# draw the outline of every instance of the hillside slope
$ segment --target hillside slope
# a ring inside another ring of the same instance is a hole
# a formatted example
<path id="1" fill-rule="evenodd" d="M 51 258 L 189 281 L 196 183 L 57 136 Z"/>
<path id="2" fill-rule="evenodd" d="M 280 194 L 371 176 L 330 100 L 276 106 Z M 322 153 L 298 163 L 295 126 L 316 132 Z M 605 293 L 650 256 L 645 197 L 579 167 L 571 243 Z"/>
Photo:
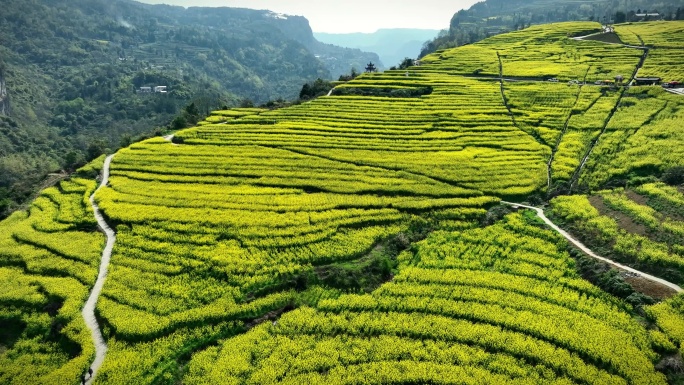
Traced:
<path id="1" fill-rule="evenodd" d="M 421 52 L 421 56 L 441 49 L 469 44 L 500 33 L 518 30 L 534 24 L 540 24 L 578 20 L 586 20 L 607 23 L 624 22 L 625 20 L 615 21 L 616 13 L 621 12 L 623 17 L 633 16 L 638 11 L 653 13 L 659 13 L 668 19 L 673 19 L 678 15 L 684 18 L 684 12 L 681 11 L 682 2 L 675 0 L 627 0 L 618 2 L 605 0 L 598 1 L 582 0 L 485 0 L 475 4 L 468 9 L 461 10 L 454 14 L 448 27 L 448 33 L 444 34 L 425 44 Z"/>
<path id="2" fill-rule="evenodd" d="M 665 169 L 681 165 L 679 129 L 663 129 L 662 121 L 682 122 L 680 101 L 657 86 L 602 86 L 590 81 L 624 74 L 628 82 L 641 65 L 645 49 L 571 37 L 601 31 L 600 23 L 576 22 L 538 26 L 425 56 L 421 65 L 404 70 L 362 75 L 336 87 L 330 95 L 280 110 L 247 108 L 215 111 L 210 118 L 171 137 L 147 139 L 116 152 L 111 163 L 109 184 L 94 195 L 107 223 L 117 233 L 108 273 L 95 313 L 109 350 L 93 383 L 186 383 L 191 384 L 352 383 L 633 384 L 666 384 L 681 357 L 684 325 L 679 297 L 649 308 L 631 288 L 609 294 L 583 278 L 571 249 L 560 236 L 543 227 L 530 212 L 506 213 L 499 200 L 542 199 L 560 183 L 591 181 L 601 189 L 611 178 L 583 160 L 601 162 L 622 153 L 622 144 L 604 140 L 615 131 L 630 140 L 626 161 L 638 167 L 640 148 L 663 161 L 649 176 L 654 179 Z M 0 224 L 0 285 L 0 319 L 5 333 L 0 334 L 0 383 L 20 384 L 34 378 L 43 383 L 76 383 L 93 358 L 93 347 L 78 311 L 95 280 L 103 236 L 95 230 L 93 215 L 86 198 L 96 185 L 89 177 L 104 166 L 102 157 L 72 179 L 44 192 L 28 212 L 18 212 Z M 643 135 L 657 135 L 658 141 L 639 140 L 641 133 L 622 128 L 622 111 L 642 102 L 654 111 L 643 122 Z M 656 60 L 649 65 L 664 72 L 671 64 Z M 618 286 L 624 283 L 618 275 L 603 277 Z M 684 259 L 674 247 L 671 259 Z"/>
<path id="3" fill-rule="evenodd" d="M 0 131 L 0 217 L 4 215 L 8 205 L 14 206 L 28 197 L 39 180 L 48 172 L 72 167 L 93 158 L 106 149 L 129 143 L 130 139 L 166 124 L 185 106 L 193 102 L 201 113 L 245 99 L 260 103 L 279 98 L 296 99 L 302 85 L 317 78 L 336 78 L 342 73 L 371 61 L 377 61 L 377 55 L 324 44 L 314 40 L 307 20 L 301 17 L 283 17 L 264 11 L 228 8 L 189 8 L 148 5 L 126 0 L 28 1 L 11 0 L 3 2 L 0 18 Z M 141 87 L 167 86 L 167 93 L 140 93 Z"/>

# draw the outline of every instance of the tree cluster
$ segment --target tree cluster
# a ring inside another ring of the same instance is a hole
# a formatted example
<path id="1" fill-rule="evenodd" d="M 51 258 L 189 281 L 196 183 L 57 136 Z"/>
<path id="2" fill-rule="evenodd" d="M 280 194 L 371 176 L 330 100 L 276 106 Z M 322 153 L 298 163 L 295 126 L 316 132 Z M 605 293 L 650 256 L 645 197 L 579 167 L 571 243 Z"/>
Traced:
<path id="1" fill-rule="evenodd" d="M 341 81 L 349 81 L 355 79 L 359 74 L 356 68 L 352 68 L 349 74 L 344 74 L 340 76 L 338 80 Z"/>
<path id="2" fill-rule="evenodd" d="M 312 82 L 306 83 L 303 85 L 299 95 L 299 100 L 307 100 L 311 99 L 327 94 L 333 87 L 332 83 L 319 78 Z"/>
<path id="3" fill-rule="evenodd" d="M 396 69 L 402 70 L 407 69 L 415 64 L 415 60 L 411 58 L 406 57 L 406 58 L 402 60 L 402 62 L 398 64 L 398 66 L 399 67 L 395 66 L 390 67 L 390 70 L 398 70 Z"/>

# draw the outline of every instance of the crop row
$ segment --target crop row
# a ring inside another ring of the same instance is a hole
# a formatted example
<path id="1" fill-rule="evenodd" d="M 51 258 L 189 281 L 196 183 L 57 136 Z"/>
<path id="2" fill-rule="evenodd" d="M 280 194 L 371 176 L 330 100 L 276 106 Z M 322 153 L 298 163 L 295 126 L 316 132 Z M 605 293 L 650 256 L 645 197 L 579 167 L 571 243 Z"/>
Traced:
<path id="1" fill-rule="evenodd" d="M 684 30 L 684 22 L 680 21 L 665 22 L 663 21 L 656 21 L 652 22 L 628 23 L 614 26 L 617 34 L 624 43 L 632 45 L 638 45 L 645 44 L 649 46 L 661 47 L 680 48 L 684 40 L 683 34 Z"/>
<path id="2" fill-rule="evenodd" d="M 629 264 L 633 264 L 647 270 L 656 269 L 660 266 L 672 269 L 664 272 L 670 280 L 681 282 L 684 275 L 684 256 L 681 249 L 671 247 L 665 242 L 658 240 L 654 240 L 644 235 L 628 231 L 620 227 L 615 219 L 601 214 L 589 201 L 588 197 L 576 195 L 555 198 L 551 203 L 551 210 L 552 214 L 565 221 L 588 241 L 609 247 L 616 258 Z M 652 223 L 653 216 L 650 208 L 627 201 L 618 197 L 603 194 L 608 197 L 607 203 L 624 211 L 630 212 L 633 217 L 646 223 Z"/>
<path id="3" fill-rule="evenodd" d="M 563 243 L 552 234 L 535 228 L 518 213 L 493 226 L 456 233 L 435 233 L 414 250 L 400 255 L 402 267 L 395 280 L 366 295 L 348 294 L 320 301 L 312 308 L 302 308 L 286 314 L 275 324 L 267 323 L 243 335 L 224 341 L 220 346 L 194 355 L 190 362 L 186 383 L 209 383 L 220 378 L 241 383 L 292 383 L 305 379 L 322 383 L 352 383 L 356 373 L 372 366 L 377 371 L 367 377 L 371 383 L 381 383 L 389 378 L 397 382 L 412 381 L 414 377 L 428 381 L 434 377 L 419 377 L 425 367 L 440 374 L 442 365 L 454 365 L 466 377 L 477 373 L 479 381 L 488 378 L 498 383 L 639 383 L 664 383 L 664 377 L 653 370 L 650 335 L 611 299 L 575 275 L 567 254 L 561 251 Z M 497 262 L 504 258 L 524 265 L 535 258 L 517 260 L 527 250 L 542 250 L 535 278 L 519 275 Z M 449 258 L 479 263 L 455 267 L 446 266 Z M 445 281 L 446 276 L 463 276 L 458 284 Z M 565 277 L 560 280 L 553 278 L 555 268 Z"/>
<path id="4" fill-rule="evenodd" d="M 48 188 L 36 199 L 27 212 L 16 212 L 0 224 L 0 315 L 3 331 L 3 348 L 0 354 L 0 383 L 9 384 L 43 383 L 48 384 L 60 384 L 75 383 L 88 366 L 94 353 L 91 336 L 79 312 L 88 294 L 88 288 L 95 280 L 103 238 L 95 229 L 94 218 L 87 199 L 94 189 L 95 182 L 76 178 L 62 182 L 56 187 Z"/>
<path id="5" fill-rule="evenodd" d="M 623 108 L 619 108 L 613 117 L 615 124 L 610 124 L 609 129 L 599 140 L 580 180 L 594 188 L 612 179 L 627 178 L 631 172 L 646 174 L 653 173 L 657 174 L 673 166 L 680 164 L 680 160 L 684 154 L 681 144 L 684 139 L 684 132 L 672 128 L 679 126 L 684 116 L 684 98 L 670 94 L 659 87 L 631 88 L 623 99 L 627 104 Z M 637 128 L 636 123 L 642 123 Z"/>

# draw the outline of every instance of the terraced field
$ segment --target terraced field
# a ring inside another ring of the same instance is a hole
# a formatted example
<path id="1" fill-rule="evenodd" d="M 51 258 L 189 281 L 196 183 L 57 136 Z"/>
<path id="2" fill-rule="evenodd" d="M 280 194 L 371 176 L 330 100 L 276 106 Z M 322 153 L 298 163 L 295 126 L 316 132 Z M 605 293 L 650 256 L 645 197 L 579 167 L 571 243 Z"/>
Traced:
<path id="1" fill-rule="evenodd" d="M 652 369 L 649 334 L 621 308 L 621 304 L 577 276 L 571 260 L 564 251 L 564 241 L 553 233 L 536 226 L 521 214 L 512 214 L 494 226 L 457 232 L 438 232 L 400 256 L 400 272 L 393 281 L 366 295 L 347 294 L 287 313 L 275 324 L 267 323 L 194 356 L 189 362 L 188 384 L 231 383 L 263 384 L 278 383 L 470 383 L 474 384 L 549 383 L 663 383 L 664 377 Z"/>
<path id="2" fill-rule="evenodd" d="M 684 21 L 667 22 L 631 23 L 616 26 L 615 30 L 622 41 L 628 44 L 652 46 L 648 57 L 638 75 L 642 77 L 660 77 L 664 81 L 684 81 L 684 69 L 681 64 L 684 60 Z"/>
<path id="3" fill-rule="evenodd" d="M 641 51 L 616 45 L 610 45 L 595 41 L 579 41 L 567 38 L 571 36 L 578 36 L 601 30 L 594 22 L 575 22 L 534 26 L 523 30 L 492 37 L 481 42 L 454 50 L 434 53 L 423 58 L 422 62 L 431 64 L 424 71 L 464 75 L 497 75 L 502 74 L 506 77 L 550 78 L 554 77 L 562 81 L 575 80 L 593 82 L 597 80 L 610 79 L 619 74 L 627 77 L 633 73 L 641 55 Z"/>
<path id="4" fill-rule="evenodd" d="M 595 189 L 607 182 L 627 179 L 631 175 L 647 175 L 654 172 L 661 172 L 682 163 L 684 132 L 678 128 L 684 118 L 684 98 L 680 95 L 673 95 L 658 87 L 634 87 L 625 92 L 620 104 L 601 137 L 586 165 L 586 172 L 582 173 L 581 182 Z"/>
<path id="5" fill-rule="evenodd" d="M 94 349 L 89 331 L 81 317 L 80 310 L 88 295 L 88 288 L 95 281 L 101 250 L 104 245 L 104 236 L 97 232 L 94 218 L 89 210 L 88 197 L 95 188 L 95 181 L 76 178 L 44 191 L 33 203 L 28 211 L 15 213 L 0 224 L 0 319 L 0 383 L 7 384 L 64 384 L 75 383 L 94 355 Z"/>
<path id="6" fill-rule="evenodd" d="M 584 195 L 562 196 L 551 200 L 550 216 L 595 251 L 600 250 L 603 256 L 654 274 L 680 285 L 684 284 L 684 198 L 683 190 L 659 183 L 646 183 L 630 189 L 604 190 L 588 196 Z M 668 299 L 660 303 L 644 309 L 650 320 L 663 331 L 667 338 L 655 337 L 662 342 L 655 342 L 661 350 L 680 355 L 684 352 L 684 316 L 683 295 L 652 283 L 637 275 L 627 275 L 625 279 L 635 288 L 657 299 Z M 679 377 L 670 377 L 670 383 L 678 383 Z"/>
<path id="7" fill-rule="evenodd" d="M 642 50 L 569 38 L 601 29 L 599 24 L 579 22 L 534 27 L 426 57 L 418 67 L 362 76 L 336 87 L 330 95 L 280 110 L 240 109 L 216 112 L 199 125 L 167 137 L 142 141 L 117 152 L 111 164 L 109 184 L 94 195 L 100 210 L 117 235 L 109 270 L 95 313 L 109 350 L 93 382 L 102 384 L 379 383 L 663 384 L 668 381 L 657 363 L 682 347 L 680 296 L 641 311 L 581 278 L 562 238 L 539 225 L 529 213 L 497 214 L 500 199 L 519 201 L 548 193 L 559 184 L 598 187 L 631 173 L 680 165 L 677 131 L 666 127 L 680 121 L 680 100 L 658 88 L 616 88 L 545 82 L 545 78 L 590 80 L 635 74 Z M 105 237 L 97 233 L 87 199 L 96 182 L 77 177 L 43 193 L 28 212 L 20 212 L 0 224 L 0 279 L 8 289 L 1 295 L 0 342 L 0 383 L 77 384 L 95 352 L 78 311 L 94 282 Z M 628 248 L 634 240 L 594 212 L 579 196 L 561 196 L 552 201 L 552 212 L 569 224 L 576 218 L 608 228 L 601 240 Z M 641 248 L 630 256 L 652 271 L 682 273 L 676 242 L 639 239 Z M 619 191 L 596 194 L 627 216 L 639 212 Z M 649 231 L 678 234 L 679 216 L 650 214 L 656 219 Z M 637 314 L 648 314 L 648 326 L 636 321 Z M 80 175 L 100 169 L 101 160 Z"/>
<path id="8" fill-rule="evenodd" d="M 588 243 L 606 250 L 612 258 L 648 271 L 653 271 L 663 277 L 679 284 L 684 284 L 684 217 L 684 196 L 681 191 L 662 183 L 647 183 L 631 189 L 604 190 L 588 196 L 578 195 L 557 197 L 551 201 L 551 213 L 572 227 L 577 235 Z"/>

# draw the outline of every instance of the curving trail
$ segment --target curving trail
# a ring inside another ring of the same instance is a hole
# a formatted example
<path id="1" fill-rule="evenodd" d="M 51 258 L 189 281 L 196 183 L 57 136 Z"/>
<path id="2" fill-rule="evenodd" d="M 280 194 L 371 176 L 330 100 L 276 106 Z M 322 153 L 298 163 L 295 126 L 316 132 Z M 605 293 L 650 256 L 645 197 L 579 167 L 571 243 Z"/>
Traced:
<path id="1" fill-rule="evenodd" d="M 684 96 L 684 88 L 679 88 L 675 89 L 665 89 L 666 91 L 676 95 Z"/>
<path id="2" fill-rule="evenodd" d="M 177 146 L 178 146 L 178 144 L 173 142 L 173 137 L 174 139 L 175 134 L 168 134 L 170 135 L 163 136 L 163 140 L 164 139 L 172 144 L 172 145 Z"/>
<path id="3" fill-rule="evenodd" d="M 111 155 L 106 158 L 103 166 L 101 183 L 96 190 L 90 197 L 90 201 L 94 212 L 94 215 L 100 228 L 105 234 L 107 239 L 105 248 L 102 253 L 98 277 L 82 310 L 82 315 L 85 322 L 91 332 L 96 351 L 95 358 L 90 367 L 94 372 L 85 383 L 91 384 L 103 362 L 108 348 L 101 333 L 100 328 L 95 316 L 95 307 L 108 272 L 108 267 L 110 260 L 113 247 L 116 239 L 115 233 L 104 220 L 94 199 L 95 193 L 101 188 L 107 185 L 108 181 L 110 164 L 114 155 Z"/>
<path id="4" fill-rule="evenodd" d="M 564 237 L 570 242 L 588 255 L 618 268 L 635 274 L 646 279 L 660 284 L 670 288 L 679 293 L 684 291 L 682 288 L 675 284 L 670 282 L 624 265 L 598 255 L 579 241 L 563 230 L 546 217 L 542 209 L 535 207 L 522 204 L 503 201 L 500 203 L 512 206 L 515 208 L 520 207 L 535 210 L 538 216 L 549 226 Z"/>
<path id="5" fill-rule="evenodd" d="M 637 34 L 637 38 L 640 40 L 641 46 L 635 45 L 631 45 L 622 43 L 608 42 L 600 40 L 592 40 L 600 43 L 613 45 L 617 45 L 629 48 L 640 49 L 649 49 L 649 47 L 645 45 L 642 39 Z M 612 29 L 605 26 L 602 26 L 603 31 L 582 36 L 572 37 L 571 39 L 578 41 L 581 41 L 591 37 L 612 33 L 616 33 Z"/>

